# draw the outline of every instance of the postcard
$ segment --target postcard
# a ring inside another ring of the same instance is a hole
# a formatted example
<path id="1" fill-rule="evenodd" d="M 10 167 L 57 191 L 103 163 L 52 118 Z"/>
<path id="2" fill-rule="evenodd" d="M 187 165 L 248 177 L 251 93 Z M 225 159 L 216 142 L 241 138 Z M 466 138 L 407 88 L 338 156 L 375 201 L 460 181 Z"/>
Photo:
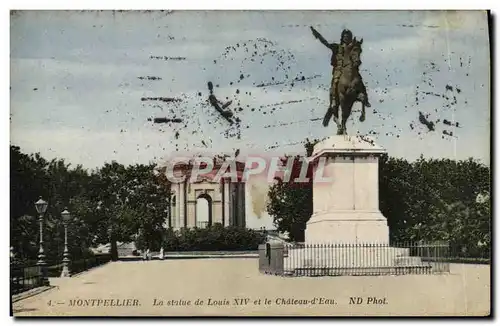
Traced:
<path id="1" fill-rule="evenodd" d="M 202 316 L 312 316 L 489 316 L 491 312 L 491 150 L 490 17 L 487 11 L 412 11 L 121 10 L 11 10 L 10 15 L 10 263 L 11 315 L 15 317 L 84 316 Z"/>

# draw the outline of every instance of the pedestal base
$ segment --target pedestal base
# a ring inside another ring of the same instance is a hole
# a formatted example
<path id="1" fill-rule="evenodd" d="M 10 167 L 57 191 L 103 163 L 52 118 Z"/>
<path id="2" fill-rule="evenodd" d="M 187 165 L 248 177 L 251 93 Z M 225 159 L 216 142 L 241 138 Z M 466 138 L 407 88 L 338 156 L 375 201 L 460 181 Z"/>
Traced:
<path id="1" fill-rule="evenodd" d="M 70 274 L 69 267 L 67 266 L 63 266 L 63 267 L 60 277 L 68 277 L 72 276 Z"/>
<path id="2" fill-rule="evenodd" d="M 422 262 L 421 257 L 409 256 L 409 248 L 396 248 L 383 245 L 368 246 L 346 245 L 315 245 L 302 248 L 291 248 L 287 251 L 287 255 L 284 259 L 284 268 L 285 274 L 299 276 L 303 275 L 312 276 L 358 275 L 379 275 L 392 274 L 425 273 L 431 270 L 432 264 L 428 262 Z"/>
<path id="3" fill-rule="evenodd" d="M 313 244 L 333 243 L 346 244 L 356 244 L 360 243 L 369 244 L 389 244 L 389 230 L 386 219 L 379 211 L 375 212 L 359 211 L 354 210 L 352 211 L 342 211 L 322 212 L 313 214 L 307 224 L 305 232 L 305 242 Z"/>

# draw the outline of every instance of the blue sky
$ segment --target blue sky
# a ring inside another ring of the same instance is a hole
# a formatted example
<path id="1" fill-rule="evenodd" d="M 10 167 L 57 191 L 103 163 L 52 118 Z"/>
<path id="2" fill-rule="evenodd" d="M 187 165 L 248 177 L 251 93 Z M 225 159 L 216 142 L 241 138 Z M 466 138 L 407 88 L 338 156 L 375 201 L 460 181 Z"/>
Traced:
<path id="1" fill-rule="evenodd" d="M 126 164 L 155 162 L 178 151 L 234 152 L 238 147 L 241 153 L 275 151 L 280 154 L 304 151 L 301 142 L 306 138 L 322 138 L 336 133 L 335 124 L 325 129 L 317 118 L 322 118 L 328 104 L 328 88 L 331 76 L 330 53 L 310 34 L 309 25 L 313 26 L 330 41 L 338 41 L 343 28 L 350 28 L 356 36 L 364 39 L 361 71 L 372 105 L 365 122 L 358 123 L 359 112 L 355 112 L 347 130 L 351 133 L 371 134 L 391 155 L 412 160 L 420 156 L 464 159 L 470 156 L 488 163 L 490 126 L 489 44 L 486 14 L 482 12 L 349 11 L 224 11 L 124 12 L 110 12 L 32 11 L 11 15 L 11 143 L 20 146 L 24 152 L 39 152 L 47 158 L 64 158 L 70 163 L 92 168 L 113 160 Z M 230 107 L 241 120 L 241 138 L 235 137 L 236 131 L 207 104 L 208 91 L 206 85 L 209 80 L 216 84 L 215 95 L 221 100 L 234 100 Z M 151 117 L 175 117 L 185 119 L 183 124 L 159 125 L 147 120 Z M 176 97 L 183 101 L 173 103 L 142 101 L 142 97 Z M 437 124 L 431 133 L 419 120 L 419 111 Z M 459 124 L 459 128 L 443 124 L 444 119 Z M 180 60 L 163 60 L 155 57 L 184 58 Z M 139 79 L 148 76 L 160 77 L 160 80 Z M 259 87 L 277 81 L 285 84 Z M 454 133 L 452 137 L 443 134 L 444 130 Z"/>

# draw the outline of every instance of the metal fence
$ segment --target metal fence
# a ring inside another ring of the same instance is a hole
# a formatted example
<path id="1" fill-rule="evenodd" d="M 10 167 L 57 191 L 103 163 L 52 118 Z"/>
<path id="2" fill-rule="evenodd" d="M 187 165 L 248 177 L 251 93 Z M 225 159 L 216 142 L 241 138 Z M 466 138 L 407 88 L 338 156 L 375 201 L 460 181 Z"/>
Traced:
<path id="1" fill-rule="evenodd" d="M 275 242 L 259 246 L 259 268 L 262 273 L 278 275 L 295 276 L 306 276 L 377 275 L 426 274 L 444 273 L 449 272 L 449 245 L 444 242 L 428 242 L 389 244 L 307 244 L 302 243 L 294 244 L 286 244 Z"/>
<path id="2" fill-rule="evenodd" d="M 10 264 L 10 276 L 11 294 L 14 295 L 37 287 L 42 286 L 41 267 L 36 265 L 36 262 L 21 263 L 18 262 Z M 100 254 L 94 256 L 73 261 L 69 266 L 71 275 L 73 275 L 104 264 L 111 260 L 111 254 Z M 46 269 L 47 269 L 47 277 L 60 277 L 63 267 L 63 263 L 54 263 L 48 262 Z"/>
<path id="3" fill-rule="evenodd" d="M 73 262 L 70 265 L 70 271 L 72 275 L 75 274 L 82 272 L 87 270 L 104 264 L 110 261 L 111 259 L 111 255 L 109 254 L 103 254 L 99 255 L 96 255 L 88 258 L 84 258 Z"/>
<path id="4" fill-rule="evenodd" d="M 196 226 L 198 228 L 206 228 L 210 226 L 209 221 L 197 221 Z"/>
<path id="5" fill-rule="evenodd" d="M 39 266 L 33 265 L 27 265 L 11 264 L 10 273 L 10 280 L 11 294 L 17 294 L 21 292 L 26 291 L 38 287 L 42 285 L 41 271 Z"/>
<path id="6" fill-rule="evenodd" d="M 484 244 L 481 246 L 468 244 L 458 243 L 454 243 L 450 245 L 450 253 L 447 259 L 449 261 L 452 263 L 461 263 L 484 264 L 491 264 L 491 245 Z"/>

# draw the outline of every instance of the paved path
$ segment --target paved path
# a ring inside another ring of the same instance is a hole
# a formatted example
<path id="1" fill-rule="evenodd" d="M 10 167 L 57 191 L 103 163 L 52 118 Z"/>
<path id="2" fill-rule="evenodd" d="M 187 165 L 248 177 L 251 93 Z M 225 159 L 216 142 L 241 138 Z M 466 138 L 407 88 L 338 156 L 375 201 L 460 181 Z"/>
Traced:
<path id="1" fill-rule="evenodd" d="M 57 285 L 54 289 L 14 303 L 14 316 L 171 316 L 216 315 L 220 316 L 237 315 L 330 315 L 485 315 L 489 313 L 490 299 L 490 269 L 488 265 L 452 265 L 452 273 L 448 275 L 412 275 L 400 276 L 287 278 L 258 274 L 257 259 L 178 259 L 174 260 L 156 261 L 113 262 L 69 279 L 52 279 L 52 285 Z M 363 304 L 349 304 L 350 297 L 361 297 Z M 379 304 L 367 303 L 367 299 L 375 296 Z M 249 299 L 239 301 L 234 299 Z"/>

